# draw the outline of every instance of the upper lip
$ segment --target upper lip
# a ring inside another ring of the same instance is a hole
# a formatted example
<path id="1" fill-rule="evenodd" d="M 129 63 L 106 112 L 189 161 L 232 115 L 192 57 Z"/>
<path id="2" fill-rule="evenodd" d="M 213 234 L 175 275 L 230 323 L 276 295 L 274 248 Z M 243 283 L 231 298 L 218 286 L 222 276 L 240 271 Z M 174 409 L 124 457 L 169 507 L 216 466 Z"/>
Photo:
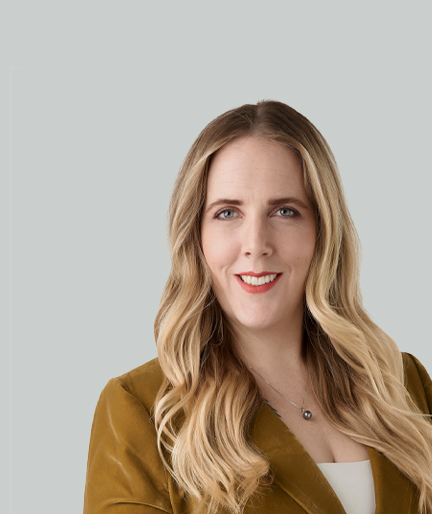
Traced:
<path id="1" fill-rule="evenodd" d="M 281 274 L 279 273 L 270 271 L 266 271 L 258 273 L 252 272 L 253 271 L 249 271 L 245 272 L 242 272 L 237 275 L 247 275 L 256 277 L 260 277 L 268 275 L 277 274 Z"/>

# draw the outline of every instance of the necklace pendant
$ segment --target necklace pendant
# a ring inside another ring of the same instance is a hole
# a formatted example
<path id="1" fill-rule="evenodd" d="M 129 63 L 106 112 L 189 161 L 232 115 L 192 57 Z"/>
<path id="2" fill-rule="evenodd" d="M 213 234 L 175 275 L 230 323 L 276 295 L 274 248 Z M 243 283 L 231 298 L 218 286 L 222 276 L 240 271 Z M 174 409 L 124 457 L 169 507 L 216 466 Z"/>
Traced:
<path id="1" fill-rule="evenodd" d="M 305 408 L 300 409 L 302 410 L 303 416 L 305 420 L 310 420 L 312 416 L 312 413 L 308 410 L 303 409 Z"/>

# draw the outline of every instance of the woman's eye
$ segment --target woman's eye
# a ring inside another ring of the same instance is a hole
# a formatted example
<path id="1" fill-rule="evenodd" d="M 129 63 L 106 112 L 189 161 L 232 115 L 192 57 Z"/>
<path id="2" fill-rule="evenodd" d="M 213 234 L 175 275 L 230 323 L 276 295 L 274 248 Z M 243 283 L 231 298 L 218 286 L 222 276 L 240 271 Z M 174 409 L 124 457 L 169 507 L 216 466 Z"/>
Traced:
<path id="1" fill-rule="evenodd" d="M 293 210 L 287 207 L 283 207 L 277 210 L 279 211 L 276 212 L 283 211 L 289 211 L 289 213 L 287 214 L 282 215 L 282 217 L 296 217 L 297 214 L 296 211 Z M 289 214 L 290 213 L 292 214 Z"/>
<path id="2" fill-rule="evenodd" d="M 221 211 L 215 216 L 215 218 L 224 219 L 232 219 L 233 216 L 220 216 L 224 213 L 235 213 L 235 211 L 230 209 L 225 209 Z"/>

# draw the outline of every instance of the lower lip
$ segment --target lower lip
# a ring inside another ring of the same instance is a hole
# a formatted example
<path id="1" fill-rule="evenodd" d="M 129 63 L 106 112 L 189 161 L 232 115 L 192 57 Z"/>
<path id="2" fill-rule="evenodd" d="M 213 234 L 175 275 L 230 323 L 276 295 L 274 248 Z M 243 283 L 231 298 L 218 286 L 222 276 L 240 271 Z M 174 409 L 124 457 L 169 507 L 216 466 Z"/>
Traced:
<path id="1" fill-rule="evenodd" d="M 254 294 L 263 293 L 268 291 L 277 283 L 280 278 L 282 274 L 279 274 L 273 281 L 262 285 L 255 286 L 248 284 L 244 282 L 243 281 L 240 276 L 236 275 L 236 278 L 242 289 L 249 293 Z"/>

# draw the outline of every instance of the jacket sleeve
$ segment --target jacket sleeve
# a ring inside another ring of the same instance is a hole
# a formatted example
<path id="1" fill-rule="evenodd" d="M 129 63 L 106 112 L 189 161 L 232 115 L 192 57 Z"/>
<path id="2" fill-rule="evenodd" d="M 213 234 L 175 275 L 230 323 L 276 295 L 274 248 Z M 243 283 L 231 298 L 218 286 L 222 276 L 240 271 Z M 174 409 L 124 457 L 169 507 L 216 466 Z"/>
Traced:
<path id="1" fill-rule="evenodd" d="M 173 512 L 168 491 L 166 471 L 158 452 L 156 442 L 156 430 L 145 407 L 127 388 L 120 378 L 113 378 L 107 383 L 100 396 L 96 407 L 91 431 L 84 498 L 84 514 L 160 514 L 164 512 L 169 514 Z"/>
<path id="2" fill-rule="evenodd" d="M 427 371 L 420 361 L 415 357 L 408 353 L 403 353 L 403 357 L 405 362 L 405 371 L 407 383 L 407 387 L 414 400 L 419 406 L 424 413 L 432 414 L 432 380 Z"/>

